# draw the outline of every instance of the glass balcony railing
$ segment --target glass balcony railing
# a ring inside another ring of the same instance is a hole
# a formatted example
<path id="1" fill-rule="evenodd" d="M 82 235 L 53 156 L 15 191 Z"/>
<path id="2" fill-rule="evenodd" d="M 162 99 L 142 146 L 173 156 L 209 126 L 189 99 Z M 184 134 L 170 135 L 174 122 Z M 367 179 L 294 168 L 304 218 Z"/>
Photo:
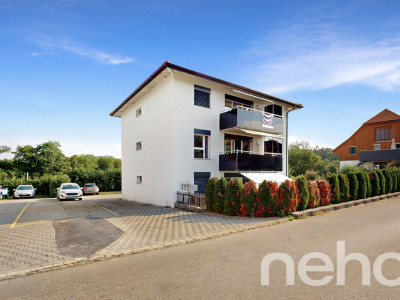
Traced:
<path id="1" fill-rule="evenodd" d="M 281 154 L 258 154 L 247 152 L 233 152 L 231 153 L 224 153 L 219 155 L 219 170 L 222 171 L 282 171 L 282 166 L 283 162 Z"/>
<path id="2" fill-rule="evenodd" d="M 283 135 L 283 121 L 282 117 L 274 115 L 273 116 L 272 126 L 266 126 L 265 122 L 263 125 L 263 118 L 264 112 L 248 108 L 237 107 L 227 111 L 220 113 L 220 130 L 230 129 L 232 128 L 243 129 L 274 134 Z"/>

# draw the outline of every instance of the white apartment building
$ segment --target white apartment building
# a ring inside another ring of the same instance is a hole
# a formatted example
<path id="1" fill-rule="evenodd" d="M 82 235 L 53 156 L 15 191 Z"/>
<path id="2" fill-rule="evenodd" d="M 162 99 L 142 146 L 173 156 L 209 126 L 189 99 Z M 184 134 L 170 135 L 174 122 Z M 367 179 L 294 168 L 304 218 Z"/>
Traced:
<path id="1" fill-rule="evenodd" d="M 123 199 L 165 206 L 174 206 L 177 191 L 181 189 L 183 184 L 196 184 L 199 193 L 204 193 L 209 177 L 241 177 L 260 183 L 265 179 L 283 182 L 288 174 L 288 116 L 291 111 L 302 108 L 301 104 L 294 103 L 185 68 L 166 61 L 112 112 L 111 116 L 120 117 L 122 121 L 122 195 Z"/>

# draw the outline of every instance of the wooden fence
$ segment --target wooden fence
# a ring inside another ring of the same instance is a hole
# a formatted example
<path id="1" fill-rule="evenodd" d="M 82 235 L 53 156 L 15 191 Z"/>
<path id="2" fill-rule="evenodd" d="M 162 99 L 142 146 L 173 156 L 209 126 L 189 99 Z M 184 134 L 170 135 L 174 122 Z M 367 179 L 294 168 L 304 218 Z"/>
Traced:
<path id="1" fill-rule="evenodd" d="M 206 206 L 205 201 L 206 203 L 206 199 L 205 194 L 200 194 L 198 193 L 192 194 L 184 192 L 177 192 L 178 197 L 178 201 L 177 202 L 202 208 L 205 208 Z"/>

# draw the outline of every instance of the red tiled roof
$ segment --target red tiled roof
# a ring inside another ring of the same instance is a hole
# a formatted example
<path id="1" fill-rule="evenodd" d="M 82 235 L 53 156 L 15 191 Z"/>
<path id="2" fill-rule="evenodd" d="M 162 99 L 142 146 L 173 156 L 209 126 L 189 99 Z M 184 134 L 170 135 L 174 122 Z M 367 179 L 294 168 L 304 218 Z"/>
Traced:
<path id="1" fill-rule="evenodd" d="M 397 114 L 387 109 L 386 109 L 381 112 L 363 124 L 371 124 L 376 123 L 387 122 L 391 121 L 400 120 L 400 115 Z"/>

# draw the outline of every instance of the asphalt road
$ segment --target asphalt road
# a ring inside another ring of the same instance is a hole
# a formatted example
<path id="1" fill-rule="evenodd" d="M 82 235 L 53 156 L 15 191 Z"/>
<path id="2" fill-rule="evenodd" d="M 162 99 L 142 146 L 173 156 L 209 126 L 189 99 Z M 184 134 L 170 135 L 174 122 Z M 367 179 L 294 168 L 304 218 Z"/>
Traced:
<path id="1" fill-rule="evenodd" d="M 271 277 L 270 286 L 261 286 L 260 279 L 261 261 L 265 255 L 275 252 L 283 252 L 288 254 L 294 259 L 296 271 L 300 258 L 309 252 L 322 252 L 332 260 L 336 272 L 337 241 L 346 241 L 346 254 L 357 252 L 365 254 L 372 264 L 379 255 L 386 252 L 400 252 L 400 198 L 395 198 L 305 219 L 230 235 L 210 240 L 148 252 L 72 268 L 27 276 L 22 278 L 0 282 L 0 299 L 19 298 L 78 298 L 115 298 L 171 298 L 175 299 L 194 298 L 204 299 L 210 298 L 315 299 L 394 299 L 400 297 L 400 287 L 388 287 L 381 285 L 371 273 L 371 286 L 361 286 L 361 264 L 354 261 L 348 263 L 346 269 L 346 285 L 337 287 L 335 273 L 310 273 L 312 279 L 320 279 L 326 275 L 334 275 L 333 279 L 328 285 L 320 287 L 312 287 L 303 283 L 296 273 L 294 286 L 285 286 L 285 266 L 279 262 L 272 263 L 270 270 Z M 391 259 L 383 264 L 383 274 L 389 279 L 400 277 L 400 262 Z M 316 266 L 319 261 L 313 260 L 309 263 Z"/>

